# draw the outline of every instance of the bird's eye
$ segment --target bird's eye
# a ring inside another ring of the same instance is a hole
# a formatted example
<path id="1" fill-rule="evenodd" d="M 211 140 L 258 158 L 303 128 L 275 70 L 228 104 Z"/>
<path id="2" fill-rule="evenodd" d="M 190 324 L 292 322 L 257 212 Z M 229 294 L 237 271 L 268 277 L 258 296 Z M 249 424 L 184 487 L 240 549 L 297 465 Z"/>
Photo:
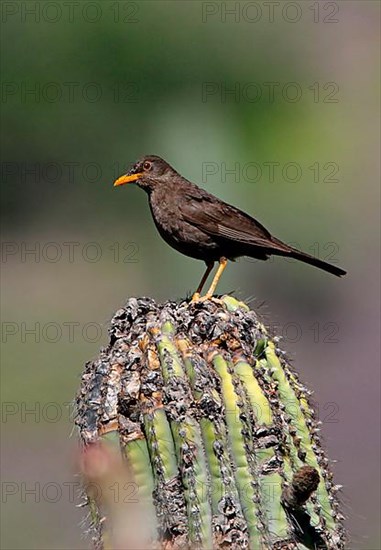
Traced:
<path id="1" fill-rule="evenodd" d="M 144 162 L 143 166 L 144 170 L 150 170 L 152 165 L 151 164 L 151 163 L 147 161 L 145 162 Z"/>

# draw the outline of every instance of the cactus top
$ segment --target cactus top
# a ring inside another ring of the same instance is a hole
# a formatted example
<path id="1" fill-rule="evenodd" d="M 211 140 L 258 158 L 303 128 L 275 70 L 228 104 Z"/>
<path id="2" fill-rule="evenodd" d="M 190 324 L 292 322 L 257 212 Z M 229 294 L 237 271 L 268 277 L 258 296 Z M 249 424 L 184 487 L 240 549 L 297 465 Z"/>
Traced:
<path id="1" fill-rule="evenodd" d="M 102 547 L 267 549 L 344 548 L 344 530 L 329 463 L 318 437 L 318 424 L 306 389 L 254 311 L 231 297 L 224 297 L 221 303 L 156 302 L 147 298 L 131 298 L 114 316 L 111 322 L 109 343 L 96 360 L 87 363 L 78 395 L 76 421 L 86 450 L 105 444 L 123 458 L 123 466 L 102 467 L 96 481 L 104 488 L 115 485 L 125 467 L 137 497 L 135 503 L 107 498 L 106 489 L 101 500 L 88 491 L 88 496 L 96 547 Z M 94 476 L 94 467 L 84 480 L 87 487 Z M 106 459 L 105 464 L 115 464 L 114 459 Z"/>

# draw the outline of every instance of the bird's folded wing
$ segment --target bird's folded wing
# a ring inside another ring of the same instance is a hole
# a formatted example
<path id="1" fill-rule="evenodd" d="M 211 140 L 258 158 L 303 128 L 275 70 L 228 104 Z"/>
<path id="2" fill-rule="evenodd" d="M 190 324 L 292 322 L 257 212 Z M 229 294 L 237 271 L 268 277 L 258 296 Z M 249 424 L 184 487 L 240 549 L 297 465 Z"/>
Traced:
<path id="1" fill-rule="evenodd" d="M 222 201 L 217 200 L 213 197 L 205 193 L 193 194 L 185 197 L 179 207 L 184 220 L 200 229 L 204 232 L 214 237 L 231 240 L 246 245 L 250 245 L 259 247 L 283 249 L 282 243 L 272 238 L 271 234 L 258 222 L 245 213 L 234 207 Z"/>

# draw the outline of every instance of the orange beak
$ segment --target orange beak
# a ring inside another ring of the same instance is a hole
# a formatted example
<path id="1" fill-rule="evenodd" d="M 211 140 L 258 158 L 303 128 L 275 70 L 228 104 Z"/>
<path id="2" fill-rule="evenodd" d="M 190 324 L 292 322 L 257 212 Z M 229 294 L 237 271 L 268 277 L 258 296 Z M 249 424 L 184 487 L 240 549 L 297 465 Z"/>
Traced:
<path id="1" fill-rule="evenodd" d="M 128 175 L 124 175 L 120 177 L 114 182 L 114 186 L 117 186 L 136 181 L 138 179 L 144 174 L 142 173 L 135 173 L 137 174 Z"/>

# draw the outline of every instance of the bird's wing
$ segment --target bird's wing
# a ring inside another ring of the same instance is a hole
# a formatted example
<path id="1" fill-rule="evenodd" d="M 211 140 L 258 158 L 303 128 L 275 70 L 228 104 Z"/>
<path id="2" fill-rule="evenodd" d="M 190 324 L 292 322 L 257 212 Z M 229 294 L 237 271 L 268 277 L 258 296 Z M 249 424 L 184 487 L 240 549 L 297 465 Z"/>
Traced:
<path id="1" fill-rule="evenodd" d="M 258 222 L 247 214 L 240 210 L 216 198 L 199 188 L 183 192 L 181 203 L 179 207 L 184 220 L 200 229 L 204 232 L 214 237 L 234 241 L 244 245 L 269 248 L 283 249 L 282 243 L 276 239 L 272 237 L 268 230 Z"/>

